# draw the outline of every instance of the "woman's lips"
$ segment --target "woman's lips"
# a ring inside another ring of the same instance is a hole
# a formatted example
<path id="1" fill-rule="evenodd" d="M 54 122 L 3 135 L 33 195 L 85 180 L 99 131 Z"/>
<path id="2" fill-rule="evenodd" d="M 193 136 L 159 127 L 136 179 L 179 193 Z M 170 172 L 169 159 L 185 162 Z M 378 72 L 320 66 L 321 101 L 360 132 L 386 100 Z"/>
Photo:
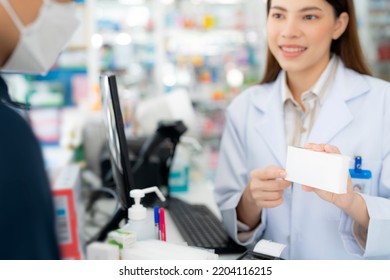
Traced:
<path id="1" fill-rule="evenodd" d="M 306 47 L 298 46 L 280 46 L 281 51 L 282 51 L 284 56 L 289 57 L 295 57 L 299 56 L 304 53 L 307 49 Z"/>

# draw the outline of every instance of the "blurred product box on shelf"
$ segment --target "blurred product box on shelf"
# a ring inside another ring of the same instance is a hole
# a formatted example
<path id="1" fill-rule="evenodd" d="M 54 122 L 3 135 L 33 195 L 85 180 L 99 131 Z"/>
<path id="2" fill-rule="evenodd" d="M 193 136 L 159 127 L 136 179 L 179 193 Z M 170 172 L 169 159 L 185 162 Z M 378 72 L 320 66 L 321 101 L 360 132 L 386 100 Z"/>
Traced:
<path id="1" fill-rule="evenodd" d="M 384 41 L 379 43 L 378 46 L 378 57 L 380 61 L 389 61 L 390 59 L 390 38 L 388 41 Z"/>
<path id="2" fill-rule="evenodd" d="M 56 108 L 42 108 L 38 109 L 30 110 L 29 115 L 31 122 L 32 127 L 37 138 L 43 144 L 57 144 L 60 139 L 61 112 L 61 110 Z"/>
<path id="3" fill-rule="evenodd" d="M 54 200 L 57 232 L 61 253 L 62 259 L 72 259 L 76 260 L 80 259 L 84 259 L 84 254 L 83 250 L 84 246 L 84 241 L 82 237 L 83 213 L 81 199 L 81 191 L 80 168 L 77 164 L 69 164 L 61 169 L 54 180 L 52 189 Z"/>

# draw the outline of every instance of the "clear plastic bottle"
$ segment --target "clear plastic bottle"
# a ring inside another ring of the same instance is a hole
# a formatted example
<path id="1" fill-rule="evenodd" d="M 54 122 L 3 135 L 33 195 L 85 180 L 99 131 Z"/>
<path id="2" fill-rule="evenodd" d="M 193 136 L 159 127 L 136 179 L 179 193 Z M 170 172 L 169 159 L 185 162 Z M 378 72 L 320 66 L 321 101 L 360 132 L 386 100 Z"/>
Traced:
<path id="1" fill-rule="evenodd" d="M 143 240 L 152 239 L 156 239 L 156 234 L 154 220 L 152 216 L 147 216 L 147 210 L 141 203 L 141 198 L 145 196 L 148 193 L 155 192 L 159 198 L 163 201 L 165 201 L 165 197 L 158 188 L 156 186 L 148 188 L 142 189 L 138 189 L 130 191 L 130 196 L 134 199 L 134 203 L 128 210 L 128 216 L 129 220 L 121 229 L 128 232 L 134 232 L 136 235 L 136 241 Z"/>
<path id="2" fill-rule="evenodd" d="M 187 151 L 182 146 L 178 145 L 175 153 L 169 175 L 169 192 L 184 192 L 188 191 L 189 181 L 189 156 Z"/>

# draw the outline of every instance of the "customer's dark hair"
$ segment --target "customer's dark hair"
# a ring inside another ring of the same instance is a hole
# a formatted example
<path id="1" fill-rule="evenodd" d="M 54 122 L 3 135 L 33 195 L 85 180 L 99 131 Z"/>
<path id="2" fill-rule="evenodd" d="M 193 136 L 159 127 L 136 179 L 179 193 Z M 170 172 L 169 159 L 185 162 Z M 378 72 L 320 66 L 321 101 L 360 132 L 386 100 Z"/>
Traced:
<path id="1" fill-rule="evenodd" d="M 359 73 L 364 74 L 371 75 L 371 72 L 364 57 L 359 39 L 358 33 L 357 20 L 353 0 L 325 0 L 334 8 L 335 16 L 338 17 L 345 11 L 349 16 L 349 21 L 345 31 L 337 40 L 333 40 L 331 47 L 331 52 L 337 54 L 348 68 L 352 69 Z M 276 79 L 281 69 L 279 64 L 268 47 L 267 52 L 267 60 L 263 78 L 260 83 L 262 84 L 272 82 Z M 267 0 L 267 17 L 269 14 L 272 0 Z"/>

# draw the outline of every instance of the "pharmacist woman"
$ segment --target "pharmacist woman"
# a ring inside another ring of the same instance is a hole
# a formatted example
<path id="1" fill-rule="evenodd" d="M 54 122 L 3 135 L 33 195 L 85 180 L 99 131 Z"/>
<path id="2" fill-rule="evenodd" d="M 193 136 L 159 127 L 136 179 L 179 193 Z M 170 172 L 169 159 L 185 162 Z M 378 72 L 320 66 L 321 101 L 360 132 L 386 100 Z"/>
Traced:
<path id="1" fill-rule="evenodd" d="M 56 236 L 54 211 L 52 197 L 48 179 L 46 175 L 40 146 L 27 122 L 16 112 L 21 106 L 10 99 L 5 81 L 0 77 L 0 226 L 0 259 L 60 259 L 60 255 L 58 243 Z M 74 4 L 70 0 L 54 1 L 32 0 L 0 0 L 0 73 L 28 73 L 41 74 L 47 72 L 54 63 L 57 56 L 77 27 L 78 21 L 76 17 Z"/>
<path id="2" fill-rule="evenodd" d="M 390 259 L 390 83 L 372 77 L 364 60 L 359 42 L 353 0 L 268 0 L 267 7 L 268 53 L 265 74 L 260 84 L 249 88 L 240 94 L 227 109 L 227 121 L 221 142 L 219 163 L 216 176 L 215 197 L 221 211 L 224 224 L 230 234 L 238 243 L 249 246 L 260 239 L 270 240 L 286 245 L 281 257 L 287 259 Z M 370 185 L 363 194 L 353 191 L 353 181 L 349 177 L 346 194 L 336 194 L 285 181 L 286 150 L 288 145 L 302 146 L 307 149 L 329 153 L 340 153 L 351 156 L 360 155 L 363 160 L 363 168 L 371 171 Z"/>

